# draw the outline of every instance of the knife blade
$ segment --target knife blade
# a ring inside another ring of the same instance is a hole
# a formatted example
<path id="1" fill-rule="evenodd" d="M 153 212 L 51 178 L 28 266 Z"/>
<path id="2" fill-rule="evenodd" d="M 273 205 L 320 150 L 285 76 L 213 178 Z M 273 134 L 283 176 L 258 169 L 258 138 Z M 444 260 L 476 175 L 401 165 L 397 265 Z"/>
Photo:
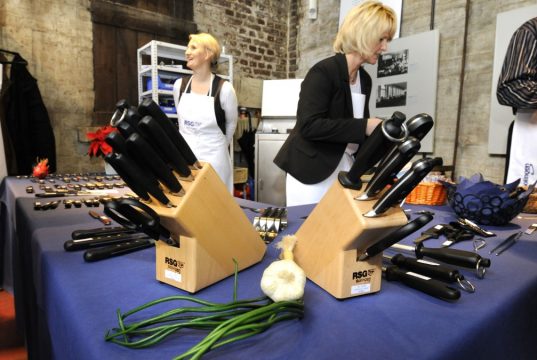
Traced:
<path id="1" fill-rule="evenodd" d="M 403 113 L 397 111 L 393 113 L 390 119 L 386 120 L 381 124 L 376 127 L 372 133 L 360 147 L 353 164 L 348 172 L 343 171 L 338 174 L 338 180 L 343 187 L 358 190 L 363 186 L 360 178 L 384 156 L 392 143 L 392 140 L 385 135 L 385 132 L 393 138 L 399 138 L 403 131 L 401 127 L 406 117 Z"/>
<path id="2" fill-rule="evenodd" d="M 407 236 L 418 230 L 428 223 L 433 219 L 433 216 L 429 214 L 423 214 L 418 217 L 390 233 L 381 240 L 368 247 L 363 254 L 360 255 L 358 259 L 359 261 L 363 261 L 382 252 L 384 250 L 388 248 L 392 245 L 398 242 Z"/>
<path id="3" fill-rule="evenodd" d="M 140 130 L 145 137 L 149 140 L 152 145 L 159 149 L 160 153 L 165 156 L 164 161 L 168 164 L 183 177 L 188 177 L 192 174 L 188 163 L 182 154 L 177 148 L 172 141 L 166 134 L 165 130 L 159 125 L 157 120 L 149 116 L 144 116 L 140 122 L 139 125 Z M 178 129 L 173 131 L 178 132 Z"/>
<path id="4" fill-rule="evenodd" d="M 419 140 L 413 137 L 410 137 L 397 147 L 396 153 L 381 166 L 377 170 L 372 178 L 369 182 L 363 194 L 358 197 L 358 200 L 368 200 L 375 197 L 382 190 L 388 185 L 391 185 L 398 172 L 416 155 L 420 148 L 420 144 Z"/>
<path id="5" fill-rule="evenodd" d="M 164 112 L 161 109 L 151 98 L 144 98 L 138 107 L 138 112 L 143 116 L 149 115 L 157 121 L 157 123 L 167 135 L 171 141 L 181 153 L 188 164 L 197 168 L 202 168 L 195 155 L 186 141 Z"/>
<path id="6" fill-rule="evenodd" d="M 154 150 L 152 146 L 138 133 L 133 133 L 126 139 L 126 146 L 130 156 L 137 159 L 140 164 L 152 171 L 156 178 L 164 184 L 171 192 L 179 194 L 183 188 L 168 166 L 159 156 Z"/>
<path id="7" fill-rule="evenodd" d="M 154 246 L 155 241 L 151 239 L 137 239 L 124 243 L 122 243 L 104 247 L 105 248 L 99 248 L 86 250 L 83 256 L 85 261 L 90 262 L 97 261 L 109 258 L 126 254 Z"/>
<path id="8" fill-rule="evenodd" d="M 106 236 L 95 237 L 91 237 L 79 239 L 74 239 L 68 240 L 64 242 L 64 251 L 75 251 L 97 247 L 106 246 L 134 240 L 144 238 L 148 239 L 149 238 L 146 234 L 140 233 L 132 233 L 128 234 L 118 234 Z"/>
<path id="9" fill-rule="evenodd" d="M 370 211 L 364 214 L 365 217 L 375 217 L 383 214 L 391 207 L 401 202 L 435 166 L 442 164 L 442 158 L 426 158 L 415 161 L 412 165 L 411 169 L 404 174 L 399 181 L 396 182 L 395 185 L 385 192 L 379 200 L 375 203 Z"/>
<path id="10" fill-rule="evenodd" d="M 106 216 L 98 214 L 98 213 L 92 210 L 89 210 L 89 214 L 91 217 L 100 221 L 105 225 L 111 225 L 112 222 L 111 219 Z"/>

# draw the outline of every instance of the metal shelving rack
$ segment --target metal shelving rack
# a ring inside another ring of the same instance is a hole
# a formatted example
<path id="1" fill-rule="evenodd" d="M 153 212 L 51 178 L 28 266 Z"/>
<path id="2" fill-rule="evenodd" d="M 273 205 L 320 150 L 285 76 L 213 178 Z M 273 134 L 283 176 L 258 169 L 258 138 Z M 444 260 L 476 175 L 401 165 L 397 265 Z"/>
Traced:
<path id="1" fill-rule="evenodd" d="M 150 97 L 158 104 L 161 104 L 163 99 L 169 99 L 173 102 L 173 93 L 171 89 L 159 89 L 158 80 L 171 80 L 172 87 L 176 79 L 180 77 L 192 74 L 192 71 L 185 67 L 186 61 L 185 50 L 186 52 L 186 46 L 179 45 L 153 40 L 137 49 L 138 85 L 139 103 L 145 98 Z M 222 54 L 219 59 L 217 68 L 219 76 L 233 83 L 233 59 L 232 55 Z M 148 79 L 151 79 L 151 89 L 147 89 L 144 85 Z M 177 115 L 169 112 L 165 111 L 169 118 L 177 119 Z"/>

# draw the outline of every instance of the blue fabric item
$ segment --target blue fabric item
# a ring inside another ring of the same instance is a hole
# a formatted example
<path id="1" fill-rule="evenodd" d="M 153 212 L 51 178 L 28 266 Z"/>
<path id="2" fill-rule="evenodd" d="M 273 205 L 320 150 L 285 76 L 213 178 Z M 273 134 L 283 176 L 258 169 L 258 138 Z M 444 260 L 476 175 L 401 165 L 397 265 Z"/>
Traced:
<path id="1" fill-rule="evenodd" d="M 448 193 L 448 202 L 455 213 L 459 216 L 476 222 L 483 225 L 503 225 L 508 223 L 516 216 L 520 213 L 526 204 L 534 188 L 535 184 L 524 190 L 518 190 L 520 179 L 508 184 L 501 185 L 485 180 L 481 174 L 474 174 L 470 179 L 460 177 L 458 184 L 454 184 L 443 182 L 447 189 Z"/>

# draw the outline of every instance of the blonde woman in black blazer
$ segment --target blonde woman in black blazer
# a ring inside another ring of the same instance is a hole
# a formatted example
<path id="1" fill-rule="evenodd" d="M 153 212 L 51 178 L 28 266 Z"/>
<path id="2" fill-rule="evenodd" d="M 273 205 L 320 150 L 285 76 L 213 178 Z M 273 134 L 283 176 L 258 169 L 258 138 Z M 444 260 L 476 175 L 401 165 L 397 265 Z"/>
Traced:
<path id="1" fill-rule="evenodd" d="M 359 146 L 381 121 L 377 118 L 370 118 L 368 103 L 371 91 L 371 78 L 361 66 L 363 63 L 375 64 L 380 54 L 387 49 L 387 44 L 392 38 L 396 30 L 397 23 L 394 11 L 378 1 L 367 1 L 352 9 L 346 17 L 338 33 L 333 47 L 336 54 L 319 62 L 310 69 L 302 83 L 298 104 L 296 125 L 275 158 L 274 163 L 287 173 L 286 184 L 287 206 L 317 203 L 335 180 L 339 171 L 348 170 L 354 161 L 352 156 Z"/>

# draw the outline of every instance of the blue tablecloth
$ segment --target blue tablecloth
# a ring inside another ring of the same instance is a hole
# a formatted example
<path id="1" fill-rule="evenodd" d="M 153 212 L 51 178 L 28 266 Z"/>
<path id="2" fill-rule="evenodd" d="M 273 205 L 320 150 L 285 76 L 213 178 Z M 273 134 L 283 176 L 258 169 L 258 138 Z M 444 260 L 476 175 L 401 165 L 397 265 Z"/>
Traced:
<path id="1" fill-rule="evenodd" d="M 532 359 L 536 358 L 537 318 L 537 234 L 523 236 L 516 245 L 498 257 L 491 255 L 492 265 L 482 281 L 469 270 L 461 270 L 465 277 L 473 282 L 477 289 L 474 294 L 464 293 L 459 301 L 451 303 L 436 299 L 400 284 L 383 281 L 381 292 L 339 301 L 311 282 L 307 282 L 305 293 L 305 315 L 303 319 L 280 323 L 260 335 L 215 350 L 207 354 L 206 359 L 444 359 L 466 358 L 483 359 Z M 85 263 L 80 252 L 66 253 L 62 246 L 74 229 L 96 227 L 86 210 L 72 211 L 61 209 L 37 212 L 33 210 L 33 199 L 17 199 L 17 226 L 19 241 L 25 250 L 22 277 L 32 291 L 25 300 L 29 307 L 36 307 L 28 315 L 35 324 L 33 337 L 38 342 L 32 357 L 63 359 L 171 359 L 187 350 L 203 337 L 199 332 L 187 331 L 176 334 L 150 349 L 132 350 L 104 341 L 104 333 L 117 325 L 116 309 L 125 311 L 157 298 L 187 293 L 155 280 L 155 256 L 153 248 L 94 263 Z M 262 262 L 239 273 L 239 299 L 261 296 L 259 284 L 263 271 L 279 254 L 272 242 Z M 234 279 L 228 278 L 194 294 L 198 298 L 225 303 L 232 298 Z M 481 250 L 482 256 L 489 257 L 488 250 L 516 231 L 527 228 L 532 219 L 517 219 L 503 228 L 487 227 L 497 233 L 497 237 L 487 239 L 488 246 Z M 289 226 L 284 234 L 294 233 L 313 206 L 289 207 Z M 423 208 L 436 212 L 433 223 L 445 223 L 456 219 L 448 207 L 408 207 L 410 215 Z M 471 241 L 455 245 L 459 249 L 472 250 Z M 439 246 L 441 240 L 429 240 L 426 245 L 432 247 Z M 401 241 L 409 244 L 418 234 Z M 245 214 L 252 219 L 254 212 L 245 209 Z M 238 199 L 246 204 L 257 204 Z"/>

